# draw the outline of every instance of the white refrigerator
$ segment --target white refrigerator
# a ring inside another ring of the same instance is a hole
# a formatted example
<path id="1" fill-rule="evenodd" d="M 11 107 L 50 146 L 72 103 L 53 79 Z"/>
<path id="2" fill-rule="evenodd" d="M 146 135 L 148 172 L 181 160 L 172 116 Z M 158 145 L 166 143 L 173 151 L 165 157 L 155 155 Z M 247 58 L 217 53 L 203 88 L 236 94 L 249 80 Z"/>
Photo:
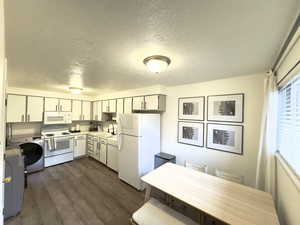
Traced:
<path id="1" fill-rule="evenodd" d="M 160 152 L 160 114 L 140 114 L 118 114 L 118 142 L 119 152 L 118 156 L 119 178 L 125 182 L 129 184 L 139 190 L 143 190 L 144 186 L 141 181 L 140 177 L 146 174 L 154 169 L 154 155 Z"/>

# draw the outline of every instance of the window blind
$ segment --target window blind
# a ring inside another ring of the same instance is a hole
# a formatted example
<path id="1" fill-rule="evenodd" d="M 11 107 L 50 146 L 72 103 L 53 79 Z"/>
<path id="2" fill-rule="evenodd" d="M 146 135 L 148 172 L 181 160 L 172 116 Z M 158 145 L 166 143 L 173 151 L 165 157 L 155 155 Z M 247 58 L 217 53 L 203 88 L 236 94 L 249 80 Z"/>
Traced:
<path id="1" fill-rule="evenodd" d="M 281 154 L 290 165 L 295 171 L 300 176 L 300 75 L 298 75 L 286 85 L 280 89 L 279 94 L 279 112 L 278 119 L 279 117 L 278 132 L 278 149 Z"/>

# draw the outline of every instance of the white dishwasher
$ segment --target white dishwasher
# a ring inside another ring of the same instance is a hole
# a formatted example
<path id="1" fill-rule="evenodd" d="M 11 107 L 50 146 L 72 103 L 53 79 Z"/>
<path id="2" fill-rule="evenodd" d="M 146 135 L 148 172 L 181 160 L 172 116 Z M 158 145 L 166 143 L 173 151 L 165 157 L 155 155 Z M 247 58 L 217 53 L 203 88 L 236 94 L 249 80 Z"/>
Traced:
<path id="1" fill-rule="evenodd" d="M 118 149 L 117 142 L 116 138 L 108 138 L 107 143 L 107 166 L 113 170 L 117 172 L 118 170 Z"/>

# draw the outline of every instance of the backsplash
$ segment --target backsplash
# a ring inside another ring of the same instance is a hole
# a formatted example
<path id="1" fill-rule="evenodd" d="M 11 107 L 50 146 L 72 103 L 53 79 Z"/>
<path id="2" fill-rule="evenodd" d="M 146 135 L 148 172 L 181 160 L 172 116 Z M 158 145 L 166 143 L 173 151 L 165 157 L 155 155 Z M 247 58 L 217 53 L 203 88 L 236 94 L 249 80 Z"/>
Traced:
<path id="1" fill-rule="evenodd" d="M 41 129 L 42 125 L 42 123 L 15 123 L 13 124 L 9 124 L 7 127 L 7 136 L 10 135 L 14 136 L 23 135 L 31 135 L 40 134 Z"/>

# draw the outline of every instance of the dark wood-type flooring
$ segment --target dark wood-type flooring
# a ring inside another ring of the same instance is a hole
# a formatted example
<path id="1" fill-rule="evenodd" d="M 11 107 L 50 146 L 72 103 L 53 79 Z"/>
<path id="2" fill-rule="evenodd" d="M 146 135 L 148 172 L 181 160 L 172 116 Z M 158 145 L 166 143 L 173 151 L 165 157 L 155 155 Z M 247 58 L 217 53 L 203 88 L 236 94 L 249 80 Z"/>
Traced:
<path id="1" fill-rule="evenodd" d="M 119 180 L 117 174 L 98 162 L 89 158 L 83 158 L 71 162 L 47 168 L 40 172 L 32 174 L 28 176 L 28 187 L 25 191 L 23 210 L 18 216 L 9 219 L 5 221 L 5 225 L 130 225 L 129 219 L 134 211 L 135 211 L 143 204 L 144 193 L 137 191 L 128 185 Z"/>

